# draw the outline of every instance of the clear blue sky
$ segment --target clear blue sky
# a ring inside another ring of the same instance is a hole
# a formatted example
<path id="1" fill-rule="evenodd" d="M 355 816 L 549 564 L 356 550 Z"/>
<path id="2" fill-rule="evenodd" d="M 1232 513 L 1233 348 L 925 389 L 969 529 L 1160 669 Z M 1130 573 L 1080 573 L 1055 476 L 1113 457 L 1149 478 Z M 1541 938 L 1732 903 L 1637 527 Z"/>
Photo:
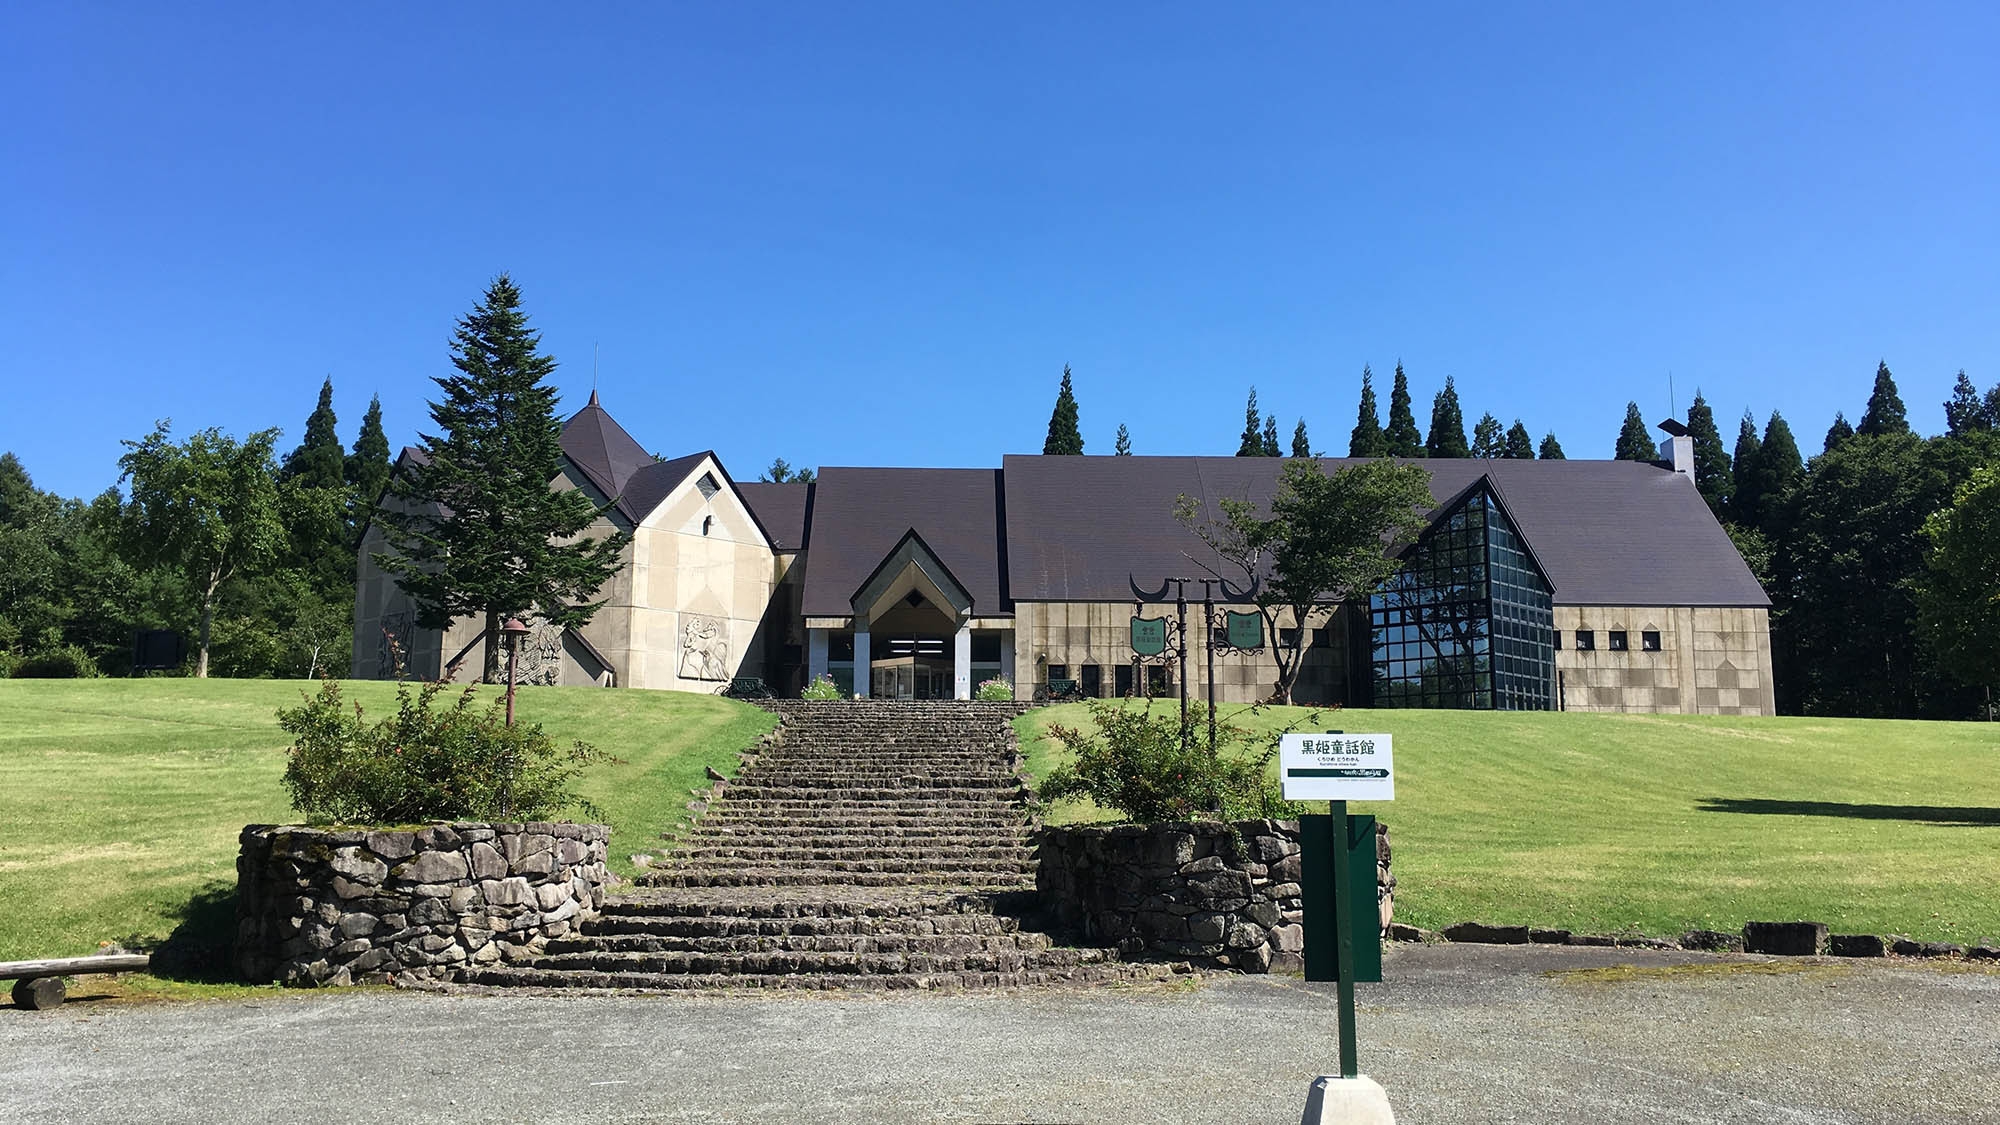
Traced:
<path id="1" fill-rule="evenodd" d="M 1288 434 L 1302 414 L 1318 447 L 1344 454 L 1364 361 L 1382 377 L 1402 358 L 1427 423 L 1430 395 L 1455 375 L 1469 422 L 1486 410 L 1558 435 L 1572 457 L 1608 457 L 1628 398 L 1656 420 L 1703 388 L 1730 436 L 1743 409 L 1782 409 L 1811 453 L 1837 408 L 1858 417 L 1878 358 L 1890 361 L 1918 428 L 1936 431 L 1954 372 L 2000 382 L 2000 10 L 1989 4 L 1603 5 L 1053 5 L 219 5 L 62 3 L 0 10 L 0 449 L 15 450 L 44 487 L 87 496 L 114 482 L 119 443 L 171 415 L 178 429 L 283 427 L 294 444 L 323 375 L 333 376 L 344 441 L 379 392 L 394 445 L 414 440 L 453 325 L 496 271 L 512 272 L 560 369 L 566 409 L 584 404 L 599 344 L 603 401 L 647 446 L 670 456 L 711 446 L 745 479 L 780 454 L 796 464 L 996 465 L 1002 452 L 1039 450 L 1062 365 L 1073 364 L 1088 451 L 1107 452 L 1122 420 L 1140 453 L 1232 453 L 1249 384 Z"/>

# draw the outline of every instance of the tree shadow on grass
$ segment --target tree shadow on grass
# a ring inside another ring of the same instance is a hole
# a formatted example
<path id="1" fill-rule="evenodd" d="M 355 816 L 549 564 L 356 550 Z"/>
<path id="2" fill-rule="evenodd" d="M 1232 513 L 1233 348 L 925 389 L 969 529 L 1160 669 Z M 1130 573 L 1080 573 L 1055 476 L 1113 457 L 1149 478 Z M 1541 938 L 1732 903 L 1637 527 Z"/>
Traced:
<path id="1" fill-rule="evenodd" d="M 178 923 L 165 940 L 136 934 L 117 943 L 134 952 L 151 953 L 151 975 L 162 979 L 203 983 L 237 983 L 231 957 L 237 926 L 237 897 L 235 883 L 218 881 L 204 885 L 171 913 Z"/>
<path id="2" fill-rule="evenodd" d="M 1899 805 L 1739 798 L 1710 797 L 1703 799 L 1697 811 L 1765 815 L 1814 816 L 1882 820 L 1894 820 L 1955 826 L 2000 826 L 2000 808 Z"/>

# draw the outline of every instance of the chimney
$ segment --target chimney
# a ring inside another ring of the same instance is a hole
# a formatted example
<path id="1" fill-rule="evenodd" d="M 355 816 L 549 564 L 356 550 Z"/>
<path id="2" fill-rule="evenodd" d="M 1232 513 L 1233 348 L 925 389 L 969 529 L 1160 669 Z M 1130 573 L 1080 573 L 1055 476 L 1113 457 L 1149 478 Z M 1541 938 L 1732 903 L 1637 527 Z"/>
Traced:
<path id="1" fill-rule="evenodd" d="M 1661 459 L 1670 463 L 1671 470 L 1685 475 L 1692 481 L 1695 475 L 1693 437 L 1685 425 L 1671 418 L 1658 424 L 1658 428 L 1668 434 L 1669 438 L 1659 444 Z"/>

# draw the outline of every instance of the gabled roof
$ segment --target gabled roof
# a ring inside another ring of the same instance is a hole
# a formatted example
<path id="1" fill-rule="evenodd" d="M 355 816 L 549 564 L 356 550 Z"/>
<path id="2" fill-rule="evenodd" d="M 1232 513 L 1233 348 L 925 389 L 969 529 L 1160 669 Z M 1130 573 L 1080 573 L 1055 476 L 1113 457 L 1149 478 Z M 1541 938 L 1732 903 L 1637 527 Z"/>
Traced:
<path id="1" fill-rule="evenodd" d="M 822 468 L 812 490 L 811 543 L 802 600 L 803 614 L 814 617 L 846 617 L 852 614 L 851 598 L 911 531 L 915 531 L 938 561 L 946 567 L 972 599 L 972 613 L 983 618 L 1012 612 L 1005 591 L 1005 547 L 1002 537 L 1003 506 L 999 471 L 987 469 Z"/>
<path id="2" fill-rule="evenodd" d="M 789 552 L 807 549 L 810 514 L 814 486 L 810 483 L 745 482 L 736 485 L 738 493 L 765 529 L 775 551 Z"/>
<path id="3" fill-rule="evenodd" d="M 907 567 L 914 565 L 957 614 L 970 612 L 972 600 L 963 585 L 913 527 L 901 539 L 854 592 L 848 601 L 856 614 L 866 613 L 897 580 Z"/>
<path id="4" fill-rule="evenodd" d="M 588 480 L 608 497 L 618 498 L 617 508 L 636 524 L 651 508 L 636 511 L 624 496 L 637 474 L 658 464 L 655 458 L 604 410 L 594 389 L 587 405 L 564 423 L 560 441 L 563 453 Z"/>
<path id="5" fill-rule="evenodd" d="M 1440 459 L 1414 461 L 1430 473 L 1432 496 L 1449 501 L 1487 475 L 1503 498 L 1511 520 L 1545 571 L 1559 605 L 1768 606 L 1769 600 L 1727 536 L 1685 476 L 1653 462 Z M 1172 519 L 1174 500 L 1184 493 L 1216 513 L 1224 496 L 1267 504 L 1275 491 L 1283 459 L 1214 457 L 1007 456 L 1004 461 L 1010 595 L 1022 601 L 1130 601 L 1129 575 L 1148 588 L 1167 575 L 1201 575 L 1197 560 L 1233 578 L 1212 550 Z M 1322 459 L 1329 473 L 1354 461 Z"/>

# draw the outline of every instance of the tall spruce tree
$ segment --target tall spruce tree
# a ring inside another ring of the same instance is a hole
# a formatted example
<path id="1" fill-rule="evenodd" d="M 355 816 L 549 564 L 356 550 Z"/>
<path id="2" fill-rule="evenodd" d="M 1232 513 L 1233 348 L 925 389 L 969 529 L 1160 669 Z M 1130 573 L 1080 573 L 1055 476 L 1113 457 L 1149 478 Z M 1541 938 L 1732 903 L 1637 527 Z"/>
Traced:
<path id="1" fill-rule="evenodd" d="M 1768 420 L 1758 449 L 1755 491 L 1758 509 L 1758 528 L 1776 543 L 1783 533 L 1782 518 L 1785 506 L 1805 475 L 1803 458 L 1787 422 L 1774 410 Z"/>
<path id="2" fill-rule="evenodd" d="M 2000 383 L 1997 383 L 1986 392 L 1983 401 L 1983 413 L 1986 427 L 1990 430 L 2000 430 Z"/>
<path id="3" fill-rule="evenodd" d="M 1264 448 L 1262 436 L 1262 416 L 1259 410 L 1256 390 L 1253 384 L 1249 390 L 1244 425 L 1236 456 L 1264 456 Z"/>
<path id="4" fill-rule="evenodd" d="M 1506 433 L 1503 456 L 1508 459 L 1535 459 L 1535 449 L 1531 435 L 1521 420 L 1516 419 Z"/>
<path id="5" fill-rule="evenodd" d="M 1724 446 L 1711 408 L 1698 389 L 1687 416 L 1687 426 L 1693 439 L 1695 481 L 1698 490 L 1714 514 L 1720 519 L 1725 515 L 1733 488 L 1730 454 Z"/>
<path id="6" fill-rule="evenodd" d="M 1990 431 L 1997 421 L 1988 417 L 1986 408 L 1976 388 L 1962 368 L 1957 374 L 1952 396 L 1944 405 L 1949 435 L 1955 437 L 1963 436 L 1969 433 Z"/>
<path id="7" fill-rule="evenodd" d="M 1475 423 L 1470 451 L 1473 458 L 1498 459 L 1504 457 L 1506 452 L 1506 442 L 1505 431 L 1495 416 L 1488 411 Z"/>
<path id="8" fill-rule="evenodd" d="M 1279 442 L 1278 429 L 1274 414 L 1266 414 L 1260 440 L 1260 455 L 1267 457 L 1279 457 L 1282 453 Z"/>
<path id="9" fill-rule="evenodd" d="M 280 478 L 302 487 L 341 489 L 346 484 L 344 471 L 345 455 L 336 432 L 337 421 L 333 405 L 333 389 L 328 376 L 323 382 L 315 410 L 308 416 L 301 444 L 285 457 L 280 473 Z"/>
<path id="10" fill-rule="evenodd" d="M 1121 456 L 1131 456 L 1131 447 L 1129 431 L 1125 423 L 1120 423 L 1117 432 L 1114 447 L 1114 455 Z"/>
<path id="11" fill-rule="evenodd" d="M 1746 528 L 1759 528 L 1762 520 L 1761 493 L 1759 486 L 1761 443 L 1753 414 L 1747 409 L 1740 421 L 1732 459 L 1732 490 L 1727 514 L 1729 521 Z"/>
<path id="12" fill-rule="evenodd" d="M 390 448 L 382 422 L 382 412 L 379 396 L 374 396 L 367 410 L 354 445 L 344 464 L 344 476 L 354 495 L 361 516 L 358 522 L 365 523 L 372 513 L 374 505 L 387 487 L 391 471 Z"/>
<path id="13" fill-rule="evenodd" d="M 1049 423 L 1043 453 L 1047 455 L 1081 455 L 1084 451 L 1084 442 L 1080 430 L 1079 410 L 1073 390 L 1071 368 L 1065 364 L 1057 398 Z"/>
<path id="14" fill-rule="evenodd" d="M 1614 459 L 1640 461 L 1652 461 L 1658 459 L 1658 450 L 1636 402 L 1628 402 L 1628 406 L 1615 448 Z"/>
<path id="15" fill-rule="evenodd" d="M 1539 445 L 1537 455 L 1540 460 L 1565 460 L 1566 456 L 1563 449 L 1552 432 L 1546 434 Z"/>
<path id="16" fill-rule="evenodd" d="M 1399 360 L 1395 370 L 1387 424 L 1384 431 L 1388 454 L 1395 457 L 1413 458 L 1426 456 L 1424 434 L 1419 430 L 1413 414 L 1413 403 L 1404 369 Z"/>
<path id="17" fill-rule="evenodd" d="M 1305 421 L 1301 417 L 1296 424 L 1291 443 L 1291 457 L 1312 457 Z"/>
<path id="18" fill-rule="evenodd" d="M 578 538 L 605 513 L 579 490 L 551 488 L 562 465 L 556 390 L 545 381 L 557 367 L 554 359 L 539 352 L 540 339 L 521 309 L 520 289 L 503 273 L 491 283 L 478 305 L 458 322 L 451 350 L 457 374 L 434 379 L 443 393 L 429 411 L 438 432 L 422 435 L 423 460 L 393 479 L 390 492 L 397 502 L 378 513 L 392 550 L 375 559 L 414 600 L 423 626 L 441 629 L 460 616 L 481 617 L 486 636 L 484 678 L 496 680 L 501 668 L 500 627 L 507 618 L 533 612 L 557 627 L 577 627 L 587 622 L 604 603 L 590 601 L 616 572 L 628 535 Z"/>
<path id="19" fill-rule="evenodd" d="M 1361 393 L 1356 423 L 1350 435 L 1349 456 L 1355 458 L 1371 458 L 1388 454 L 1388 442 L 1381 425 L 1376 396 L 1372 386 L 1372 370 L 1364 364 Z"/>
<path id="20" fill-rule="evenodd" d="M 1875 436 L 1892 433 L 1910 433 L 1905 407 L 1886 362 L 1878 362 L 1873 389 L 1862 418 L 1856 429 L 1857 434 Z"/>
<path id="21" fill-rule="evenodd" d="M 1447 376 L 1444 388 L 1434 397 L 1432 416 L 1425 447 L 1427 456 L 1434 458 L 1464 458 L 1470 455 L 1462 413 L 1453 377 Z"/>
<path id="22" fill-rule="evenodd" d="M 1855 428 L 1844 418 L 1844 413 L 1837 411 L 1836 416 L 1825 436 L 1823 446 L 1823 453 L 1830 453 L 1856 435 Z"/>

